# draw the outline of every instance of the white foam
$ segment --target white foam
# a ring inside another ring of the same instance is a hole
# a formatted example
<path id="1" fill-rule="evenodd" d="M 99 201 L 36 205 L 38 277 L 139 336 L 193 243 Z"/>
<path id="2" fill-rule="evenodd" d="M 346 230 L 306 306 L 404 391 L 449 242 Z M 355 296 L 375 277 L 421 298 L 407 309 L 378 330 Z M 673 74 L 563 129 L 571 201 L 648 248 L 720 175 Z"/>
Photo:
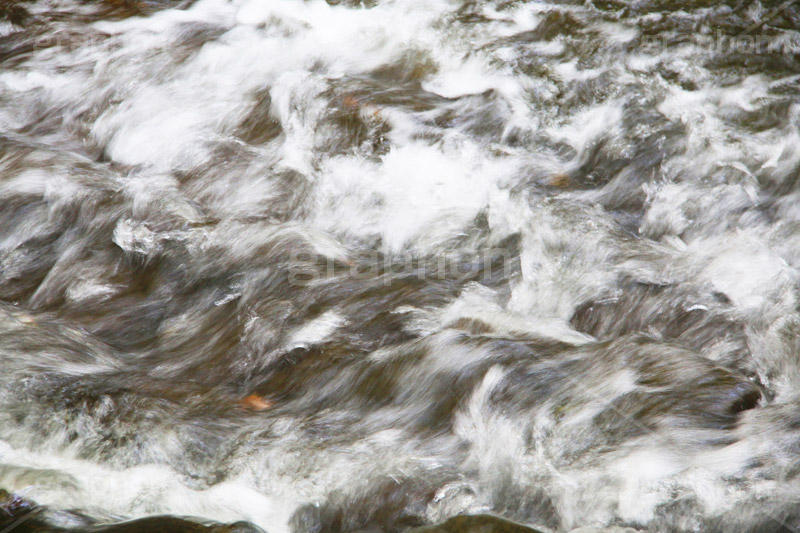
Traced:
<path id="1" fill-rule="evenodd" d="M 388 251 L 399 251 L 416 242 L 424 241 L 424 249 L 433 250 L 445 239 L 451 238 L 488 203 L 496 182 L 504 177 L 513 167 L 506 162 L 487 160 L 482 152 L 471 144 L 443 151 L 438 147 L 420 143 L 414 143 L 393 149 L 379 164 L 350 158 L 338 158 L 330 160 L 318 178 L 317 212 L 315 218 L 316 225 L 356 235 L 379 234 L 383 239 L 383 247 Z M 352 212 L 360 212 L 358 217 L 351 216 Z"/>
<path id="2" fill-rule="evenodd" d="M 167 513 L 188 516 L 195 516 L 225 522 L 248 520 L 269 531 L 288 532 L 289 511 L 296 506 L 276 497 L 259 493 L 238 479 L 232 478 L 204 490 L 193 490 L 181 484 L 175 472 L 165 466 L 148 465 L 116 470 L 102 467 L 97 464 L 50 453 L 42 454 L 16 449 L 0 440 L 0 461 L 22 467 L 40 471 L 38 484 L 29 484 L 30 477 L 16 476 L 23 480 L 24 486 L 6 486 L 43 505 L 51 505 L 57 508 L 79 508 L 91 510 L 101 516 L 112 517 L 139 518 Z M 14 477 L 3 481 L 13 481 Z M 68 490 L 62 488 L 66 483 Z"/>
<path id="3" fill-rule="evenodd" d="M 291 334 L 287 346 L 287 351 L 299 347 L 308 347 L 315 344 L 319 344 L 327 338 L 335 331 L 346 323 L 346 319 L 334 311 L 327 311 L 318 317 L 306 323 Z"/>

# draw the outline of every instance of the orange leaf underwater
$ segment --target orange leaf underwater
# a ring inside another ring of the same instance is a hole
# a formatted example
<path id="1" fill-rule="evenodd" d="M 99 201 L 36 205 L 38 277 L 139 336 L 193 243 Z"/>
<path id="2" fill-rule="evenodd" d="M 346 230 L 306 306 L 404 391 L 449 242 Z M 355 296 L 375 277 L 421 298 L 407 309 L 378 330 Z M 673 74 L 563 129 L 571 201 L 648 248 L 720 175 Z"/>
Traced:
<path id="1" fill-rule="evenodd" d="M 260 411 L 267 409 L 273 406 L 274 402 L 259 396 L 255 394 L 251 394 L 239 402 L 240 406 L 246 409 Z"/>

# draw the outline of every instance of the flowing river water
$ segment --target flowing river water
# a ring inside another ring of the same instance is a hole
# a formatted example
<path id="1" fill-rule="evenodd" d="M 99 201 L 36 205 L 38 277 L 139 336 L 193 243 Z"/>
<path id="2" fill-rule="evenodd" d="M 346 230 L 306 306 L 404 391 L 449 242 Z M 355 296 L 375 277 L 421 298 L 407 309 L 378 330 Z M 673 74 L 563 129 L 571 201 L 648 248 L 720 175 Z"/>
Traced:
<path id="1" fill-rule="evenodd" d="M 670 0 L 384 0 L 4 1 L 0 15 L 0 487 L 41 506 L 36 528 L 79 530 L 155 515 L 185 516 L 271 532 L 402 531 L 464 515 L 489 514 L 545 531 L 602 530 L 761 532 L 800 530 L 800 32 L 800 7 L 793 2 Z"/>

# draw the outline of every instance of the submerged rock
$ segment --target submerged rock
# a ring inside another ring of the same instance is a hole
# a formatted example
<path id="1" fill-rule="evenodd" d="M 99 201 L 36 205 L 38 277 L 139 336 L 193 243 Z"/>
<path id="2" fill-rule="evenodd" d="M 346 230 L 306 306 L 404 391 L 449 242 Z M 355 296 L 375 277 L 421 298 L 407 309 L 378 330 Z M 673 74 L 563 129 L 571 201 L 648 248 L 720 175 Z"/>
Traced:
<path id="1" fill-rule="evenodd" d="M 453 517 L 439 524 L 420 527 L 409 530 L 407 533 L 544 533 L 540 530 L 492 515 L 480 514 L 476 515 L 461 515 Z M 583 527 L 573 530 L 569 533 L 635 533 L 639 530 L 626 527 L 611 527 L 607 528 L 591 527 Z"/>
<path id="2" fill-rule="evenodd" d="M 263 530 L 247 522 L 237 522 L 229 525 L 201 523 L 187 519 L 169 516 L 155 516 L 88 530 L 97 533 L 146 533 L 155 532 L 188 533 L 204 532 L 213 533 L 261 533 Z"/>
<path id="3" fill-rule="evenodd" d="M 542 533 L 541 530 L 533 528 L 491 515 L 461 515 L 453 517 L 440 524 L 420 527 L 409 530 L 409 533 Z"/>
<path id="4" fill-rule="evenodd" d="M 0 531 L 17 533 L 28 532 L 119 533 L 253 533 L 263 533 L 263 530 L 248 522 L 237 522 L 229 525 L 172 516 L 154 516 L 113 524 L 98 524 L 82 515 L 63 511 L 51 512 L 45 507 L 23 498 L 16 494 L 0 489 Z"/>

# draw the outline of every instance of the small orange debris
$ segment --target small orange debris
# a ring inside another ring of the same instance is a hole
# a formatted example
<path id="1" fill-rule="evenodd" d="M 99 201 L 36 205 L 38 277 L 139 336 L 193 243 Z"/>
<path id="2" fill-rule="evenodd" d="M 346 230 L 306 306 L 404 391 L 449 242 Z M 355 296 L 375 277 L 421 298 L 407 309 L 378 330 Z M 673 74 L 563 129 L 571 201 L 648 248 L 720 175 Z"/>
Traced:
<path id="1" fill-rule="evenodd" d="M 367 118 L 371 117 L 379 120 L 382 118 L 380 108 L 374 106 L 362 101 L 360 98 L 351 94 L 347 94 L 342 97 L 342 103 L 344 107 L 356 110 L 361 113 L 363 118 Z"/>
<path id="2" fill-rule="evenodd" d="M 272 407 L 275 403 L 270 400 L 262 397 L 255 394 L 251 394 L 239 402 L 240 406 L 246 409 L 257 411 L 261 411 Z"/>

